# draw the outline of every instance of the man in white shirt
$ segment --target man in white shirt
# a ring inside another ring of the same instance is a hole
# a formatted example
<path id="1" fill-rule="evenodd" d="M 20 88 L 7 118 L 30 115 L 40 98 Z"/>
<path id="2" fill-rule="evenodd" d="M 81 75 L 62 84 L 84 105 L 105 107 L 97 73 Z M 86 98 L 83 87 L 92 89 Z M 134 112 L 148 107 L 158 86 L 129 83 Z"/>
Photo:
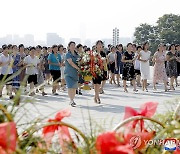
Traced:
<path id="1" fill-rule="evenodd" d="M 30 50 L 30 55 L 26 57 L 25 56 L 24 62 L 26 66 L 26 75 L 28 75 L 28 82 L 30 85 L 30 89 L 31 91 L 30 96 L 31 96 L 35 95 L 34 88 L 37 83 L 37 79 L 38 69 L 40 61 L 38 57 L 35 56 L 35 51 L 36 51 L 34 47 L 31 47 Z"/>
<path id="2" fill-rule="evenodd" d="M 0 81 L 5 81 L 7 92 L 9 96 L 10 99 L 13 99 L 12 90 L 12 79 L 9 79 L 10 75 L 11 77 L 13 73 L 12 67 L 13 61 L 12 57 L 8 54 L 8 47 L 7 45 L 3 45 L 2 48 L 3 48 L 3 52 L 0 57 L 0 64 L 1 70 Z M 2 97 L 3 84 L 0 88 L 0 97 Z"/>

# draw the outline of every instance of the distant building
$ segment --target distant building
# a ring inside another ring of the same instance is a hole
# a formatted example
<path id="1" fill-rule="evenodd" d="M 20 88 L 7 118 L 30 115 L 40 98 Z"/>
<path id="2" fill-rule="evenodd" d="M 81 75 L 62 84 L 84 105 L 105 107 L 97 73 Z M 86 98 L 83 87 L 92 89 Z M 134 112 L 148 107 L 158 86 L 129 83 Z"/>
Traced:
<path id="1" fill-rule="evenodd" d="M 56 45 L 60 44 L 64 44 L 64 39 L 60 37 L 59 36 L 58 34 L 54 33 L 47 33 L 47 40 L 46 41 L 48 42 L 46 42 L 48 46 L 53 46 L 51 45 L 58 44 Z"/>
<path id="2" fill-rule="evenodd" d="M 23 44 L 26 46 L 34 46 L 35 45 L 34 36 L 35 35 L 30 34 L 26 34 L 25 36 L 24 34 Z"/>
<path id="3" fill-rule="evenodd" d="M 119 44 L 119 29 L 115 28 L 114 30 L 113 28 L 113 45 L 115 46 Z"/>

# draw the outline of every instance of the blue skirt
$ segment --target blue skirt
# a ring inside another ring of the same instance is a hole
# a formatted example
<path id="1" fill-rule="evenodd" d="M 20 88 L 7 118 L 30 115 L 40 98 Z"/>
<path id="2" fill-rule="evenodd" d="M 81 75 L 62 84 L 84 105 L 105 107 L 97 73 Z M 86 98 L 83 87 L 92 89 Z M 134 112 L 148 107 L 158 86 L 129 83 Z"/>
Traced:
<path id="1" fill-rule="evenodd" d="M 78 80 L 72 77 L 65 75 L 65 79 L 67 87 L 70 88 L 77 89 L 78 87 Z"/>

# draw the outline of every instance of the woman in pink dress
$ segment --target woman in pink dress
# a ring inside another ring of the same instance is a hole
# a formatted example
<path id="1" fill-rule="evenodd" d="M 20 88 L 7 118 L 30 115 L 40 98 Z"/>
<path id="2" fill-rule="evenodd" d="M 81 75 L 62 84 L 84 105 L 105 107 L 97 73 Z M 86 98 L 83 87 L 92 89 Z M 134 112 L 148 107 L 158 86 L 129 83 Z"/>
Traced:
<path id="1" fill-rule="evenodd" d="M 158 51 L 154 54 L 153 59 L 154 64 L 155 62 L 154 68 L 153 83 L 153 87 L 155 91 L 156 89 L 156 83 L 161 82 L 165 83 L 164 84 L 165 92 L 169 89 L 167 89 L 167 84 L 168 80 L 165 67 L 166 55 L 166 54 L 163 50 L 163 46 L 161 43 L 158 48 Z"/>

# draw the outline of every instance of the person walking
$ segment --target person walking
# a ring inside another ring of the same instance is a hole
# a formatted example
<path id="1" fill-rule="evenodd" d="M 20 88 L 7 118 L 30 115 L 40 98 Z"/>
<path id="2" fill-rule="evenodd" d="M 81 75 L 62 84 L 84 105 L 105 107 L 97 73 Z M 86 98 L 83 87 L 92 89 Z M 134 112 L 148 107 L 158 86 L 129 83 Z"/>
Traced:
<path id="1" fill-rule="evenodd" d="M 36 50 L 35 55 L 38 59 L 39 58 L 40 61 L 38 69 L 37 80 L 38 83 L 37 83 L 36 87 L 38 87 L 36 90 L 36 92 L 39 92 L 39 89 L 42 93 L 42 97 L 43 96 L 47 95 L 47 93 L 45 93 L 44 88 L 44 84 L 43 86 L 44 82 L 44 74 L 43 73 L 44 69 L 44 65 L 43 56 L 41 52 L 42 48 L 39 44 L 37 47 L 36 45 Z"/>
<path id="2" fill-rule="evenodd" d="M 13 70 L 13 74 L 17 73 L 19 70 L 20 64 L 21 66 L 20 62 L 21 64 L 21 58 L 19 53 L 18 55 L 18 49 L 16 45 L 13 45 L 12 48 L 12 54 L 13 64 L 12 68 Z M 18 74 L 13 78 L 12 85 L 13 90 L 15 93 L 19 90 L 20 86 L 20 74 Z"/>
<path id="3" fill-rule="evenodd" d="M 169 52 L 168 52 L 166 57 L 167 59 L 167 64 L 168 74 L 170 78 L 170 90 L 175 90 L 174 85 L 174 81 L 176 77 L 177 79 L 178 74 L 177 69 L 177 62 L 178 60 L 175 49 L 175 44 L 171 44 L 169 48 Z"/>
<path id="4" fill-rule="evenodd" d="M 13 72 L 12 66 L 13 64 L 13 60 L 11 56 L 11 55 L 8 54 L 8 47 L 7 45 L 3 45 L 2 47 L 3 51 L 2 55 L 0 57 L 0 67 L 2 67 L 1 70 L 0 81 L 5 81 L 9 79 L 9 81 L 8 81 L 5 83 L 8 95 L 9 95 L 9 99 L 13 99 L 15 97 L 12 94 L 12 79 L 10 79 L 8 78 L 12 76 Z M 0 97 L 2 97 L 3 84 L 0 88 Z"/>
<path id="5" fill-rule="evenodd" d="M 154 67 L 153 82 L 153 88 L 156 92 L 157 88 L 156 90 L 156 83 L 163 82 L 164 84 L 164 88 L 166 93 L 168 91 L 167 84 L 168 80 L 165 67 L 166 55 L 166 54 L 163 50 L 163 46 L 161 43 L 158 48 L 158 51 L 154 54 L 153 59 L 154 64 L 155 62 Z"/>
<path id="6" fill-rule="evenodd" d="M 122 86 L 120 85 L 120 81 L 121 77 L 120 75 L 122 74 L 123 67 L 123 64 L 121 60 L 122 60 L 123 50 L 123 46 L 124 45 L 120 44 L 116 46 L 117 51 L 116 52 L 117 57 L 116 55 L 117 63 L 117 70 L 115 70 L 115 73 L 117 81 L 118 87 Z"/>
<path id="7" fill-rule="evenodd" d="M 124 53 L 122 57 L 122 62 L 124 63 L 123 66 L 123 72 L 122 77 L 124 89 L 124 92 L 128 92 L 127 88 L 126 81 L 132 81 L 133 87 L 134 87 L 133 91 L 135 92 L 139 91 L 136 89 L 135 78 L 135 72 L 133 63 L 134 61 L 133 56 L 134 56 L 132 52 L 132 43 L 128 43 L 127 46 L 127 51 L 125 52 Z"/>
<path id="8" fill-rule="evenodd" d="M 111 71 L 110 75 L 111 75 L 110 79 L 110 83 L 111 85 L 113 80 L 113 82 L 116 86 L 115 75 L 115 70 L 118 70 L 117 62 L 117 58 L 116 49 L 113 45 L 112 47 L 111 45 L 110 52 L 108 55 L 108 59 L 110 66 L 110 71 Z"/>
<path id="9" fill-rule="evenodd" d="M 140 51 L 140 53 L 138 57 L 138 59 L 140 62 L 140 69 L 142 81 L 142 90 L 148 92 L 147 85 L 147 81 L 150 77 L 150 68 L 149 63 L 151 52 L 147 49 L 149 49 L 149 43 L 147 42 L 146 41 L 143 45 L 142 49 L 144 50 Z"/>
<path id="10" fill-rule="evenodd" d="M 104 68 L 100 68 L 102 72 L 102 74 L 100 75 L 96 74 L 96 77 L 93 77 L 94 91 L 95 91 L 94 102 L 100 104 L 101 104 L 101 101 L 99 96 L 101 85 L 101 84 L 103 77 L 103 70 Z M 103 42 L 100 40 L 99 39 L 96 43 L 96 49 L 95 53 L 96 51 L 98 58 L 99 56 L 99 61 L 103 59 L 102 58 L 100 54 L 102 50 L 103 46 Z M 103 67 L 103 61 L 102 63 L 102 67 Z"/>
<path id="11" fill-rule="evenodd" d="M 51 73 L 51 75 L 53 79 L 52 94 L 55 95 L 60 95 L 55 91 L 57 91 L 59 87 L 59 83 L 61 80 L 61 74 L 60 70 L 61 64 L 61 56 L 58 52 L 58 47 L 57 45 L 53 45 L 52 48 L 52 53 L 49 54 L 48 59 L 49 69 Z"/>
<path id="12" fill-rule="evenodd" d="M 70 104 L 72 107 L 76 107 L 76 104 L 74 100 L 76 94 L 76 90 L 78 87 L 78 79 L 79 81 L 78 75 L 79 67 L 77 66 L 78 54 L 75 50 L 76 46 L 75 42 L 71 41 L 70 43 L 69 41 L 68 48 L 68 52 L 65 57 L 65 72 L 64 70 L 65 79 L 68 90 L 68 95 L 70 99 Z"/>
<path id="13" fill-rule="evenodd" d="M 137 46 L 137 51 L 135 53 L 135 58 L 134 65 L 136 78 L 137 86 L 140 87 L 141 87 L 141 78 L 140 65 L 140 61 L 138 59 L 139 54 L 142 49 L 142 47 L 141 46 Z"/>
<path id="14" fill-rule="evenodd" d="M 30 96 L 34 96 L 35 94 L 34 89 L 36 84 L 38 83 L 37 80 L 38 69 L 40 61 L 38 57 L 35 56 L 36 49 L 34 48 L 36 47 L 31 47 L 30 50 L 30 55 L 26 57 L 25 56 L 24 63 L 26 67 L 26 75 L 28 76 L 28 80 L 27 80 L 30 85 Z"/>

